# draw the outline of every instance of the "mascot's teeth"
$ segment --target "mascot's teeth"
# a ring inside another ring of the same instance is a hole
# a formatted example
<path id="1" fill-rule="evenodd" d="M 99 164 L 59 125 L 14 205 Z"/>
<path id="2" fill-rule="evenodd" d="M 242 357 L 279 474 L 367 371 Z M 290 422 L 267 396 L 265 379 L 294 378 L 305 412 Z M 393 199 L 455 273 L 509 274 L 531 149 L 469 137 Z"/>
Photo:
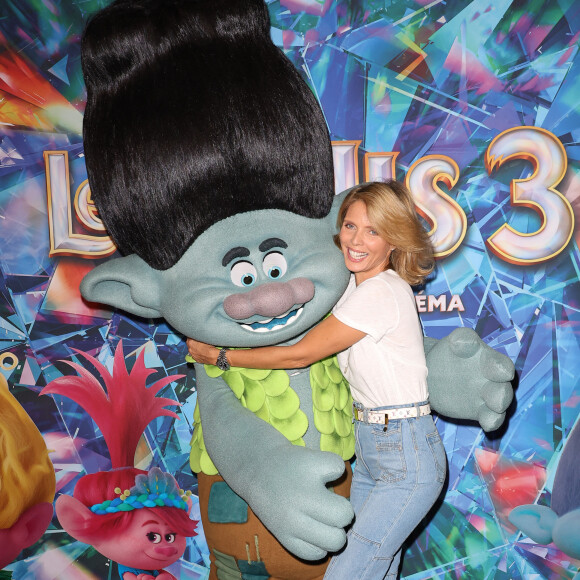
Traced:
<path id="1" fill-rule="evenodd" d="M 289 325 L 296 321 L 303 311 L 303 305 L 297 309 L 283 316 L 266 320 L 264 320 L 250 324 L 241 324 L 241 327 L 252 332 L 268 332 L 279 329 Z"/>

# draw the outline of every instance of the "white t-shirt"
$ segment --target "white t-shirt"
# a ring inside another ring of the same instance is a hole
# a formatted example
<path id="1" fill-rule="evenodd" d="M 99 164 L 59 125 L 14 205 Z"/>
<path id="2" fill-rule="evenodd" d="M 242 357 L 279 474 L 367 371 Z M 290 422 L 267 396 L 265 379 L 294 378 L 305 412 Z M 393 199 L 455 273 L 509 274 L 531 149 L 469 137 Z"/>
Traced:
<path id="1" fill-rule="evenodd" d="M 428 399 L 427 372 L 423 342 L 423 335 L 411 287 L 393 270 L 386 270 L 356 286 L 353 274 L 345 292 L 332 311 L 338 320 L 351 327 L 366 333 L 365 337 L 338 355 L 338 362 L 343 373 L 349 382 L 354 400 L 370 408 L 421 402 Z"/>

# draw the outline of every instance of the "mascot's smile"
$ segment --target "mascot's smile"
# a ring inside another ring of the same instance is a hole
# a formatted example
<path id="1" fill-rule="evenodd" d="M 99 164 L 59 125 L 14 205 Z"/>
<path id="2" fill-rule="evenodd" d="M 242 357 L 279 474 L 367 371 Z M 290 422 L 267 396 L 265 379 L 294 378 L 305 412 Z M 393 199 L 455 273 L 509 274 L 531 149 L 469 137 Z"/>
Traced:
<path id="1" fill-rule="evenodd" d="M 295 322 L 301 315 L 304 309 L 304 305 L 299 307 L 282 316 L 256 322 L 249 324 L 239 323 L 242 328 L 254 332 L 269 332 L 283 328 Z"/>

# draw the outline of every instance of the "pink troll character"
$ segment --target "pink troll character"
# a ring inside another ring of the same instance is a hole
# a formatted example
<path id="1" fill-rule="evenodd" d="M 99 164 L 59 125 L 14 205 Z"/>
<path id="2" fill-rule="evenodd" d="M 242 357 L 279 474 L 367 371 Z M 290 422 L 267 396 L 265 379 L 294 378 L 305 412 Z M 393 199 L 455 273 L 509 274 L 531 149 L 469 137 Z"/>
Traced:
<path id="1" fill-rule="evenodd" d="M 187 537 L 195 536 L 196 521 L 191 520 L 188 514 L 191 506 L 189 495 L 180 490 L 173 476 L 155 467 L 147 472 L 134 467 L 134 458 L 139 440 L 149 422 L 159 416 L 178 416 L 164 407 L 180 404 L 171 399 L 155 397 L 162 388 L 183 375 L 172 375 L 159 380 L 149 387 L 145 386 L 147 377 L 155 371 L 145 368 L 143 350 L 129 373 L 126 368 L 120 341 L 114 355 L 112 376 L 98 360 L 81 351 L 75 351 L 89 361 L 100 373 L 106 388 L 106 393 L 97 378 L 79 364 L 63 361 L 77 371 L 80 376 L 66 376 L 54 380 L 42 390 L 41 394 L 58 394 L 68 397 L 83 407 L 92 418 L 101 431 L 110 454 L 112 470 L 85 475 L 76 484 L 73 496 L 61 495 L 55 503 L 57 516 L 64 530 L 77 540 L 91 545 L 100 553 L 118 564 L 119 575 L 122 580 L 176 580 L 174 576 L 163 569 L 177 561 L 185 551 Z"/>

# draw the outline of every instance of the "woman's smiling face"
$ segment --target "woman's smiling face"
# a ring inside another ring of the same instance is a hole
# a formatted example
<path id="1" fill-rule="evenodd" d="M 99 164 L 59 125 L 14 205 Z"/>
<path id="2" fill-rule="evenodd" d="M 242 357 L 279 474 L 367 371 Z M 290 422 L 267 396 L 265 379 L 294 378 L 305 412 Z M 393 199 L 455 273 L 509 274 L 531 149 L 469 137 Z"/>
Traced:
<path id="1" fill-rule="evenodd" d="M 366 206 L 363 201 L 357 200 L 348 208 L 341 228 L 339 236 L 342 251 L 344 256 L 346 267 L 355 274 L 355 280 L 357 285 L 385 270 L 388 264 L 389 257 L 393 247 L 387 241 L 380 237 L 369 220 Z"/>

